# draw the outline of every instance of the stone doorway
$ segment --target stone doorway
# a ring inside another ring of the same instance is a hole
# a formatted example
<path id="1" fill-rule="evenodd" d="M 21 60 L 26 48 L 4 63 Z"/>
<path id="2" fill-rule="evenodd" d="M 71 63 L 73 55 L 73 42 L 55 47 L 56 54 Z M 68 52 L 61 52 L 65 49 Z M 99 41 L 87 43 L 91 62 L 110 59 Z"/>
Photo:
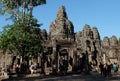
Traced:
<path id="1" fill-rule="evenodd" d="M 58 66 L 59 70 L 57 70 L 61 73 L 62 73 L 64 72 L 62 71 L 67 72 L 68 68 L 68 64 L 69 62 L 67 49 L 62 49 L 61 51 L 60 49 L 58 60 Z"/>

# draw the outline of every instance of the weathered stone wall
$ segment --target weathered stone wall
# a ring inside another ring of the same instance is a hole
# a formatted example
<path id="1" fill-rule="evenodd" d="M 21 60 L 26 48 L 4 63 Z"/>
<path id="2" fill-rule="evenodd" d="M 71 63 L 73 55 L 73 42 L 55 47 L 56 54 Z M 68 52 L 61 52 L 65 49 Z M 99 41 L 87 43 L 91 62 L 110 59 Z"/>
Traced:
<path id="1" fill-rule="evenodd" d="M 102 61 L 106 61 L 102 58 L 104 58 L 108 61 L 110 56 L 110 58 L 117 56 L 115 54 L 119 55 L 118 52 L 119 51 L 118 46 L 119 48 L 117 38 L 114 36 L 113 36 L 110 38 L 106 37 L 101 41 L 99 32 L 97 28 L 98 27 L 95 27 L 91 28 L 90 25 L 86 24 L 85 25 L 83 28 L 83 30 L 79 32 L 76 32 L 74 36 L 74 27 L 71 21 L 68 20 L 68 17 L 64 6 L 61 6 L 57 14 L 57 17 L 54 22 L 51 23 L 50 27 L 50 31 L 49 35 L 51 39 L 58 39 L 56 40 L 63 39 L 72 39 L 74 37 L 76 44 L 76 48 L 81 50 L 80 53 L 85 53 L 87 50 L 87 52 L 89 56 L 89 61 L 97 60 Z M 103 57 L 104 56 L 106 57 Z"/>
<path id="2" fill-rule="evenodd" d="M 11 60 L 12 60 L 11 54 L 8 54 L 7 51 L 4 55 L 3 52 L 4 51 L 0 50 L 0 63 L 3 67 L 7 67 L 5 66 L 11 64 Z"/>
<path id="3" fill-rule="evenodd" d="M 100 50 L 101 52 L 100 46 L 101 48 L 100 43 L 100 38 L 99 33 L 96 27 L 91 28 L 89 25 L 85 24 L 85 25 L 82 31 L 81 32 L 77 32 L 75 36 L 76 42 L 77 44 L 77 48 L 81 49 L 84 54 L 87 50 L 89 61 L 89 62 L 93 62 L 95 60 L 100 59 L 97 57 L 101 54 Z"/>
<path id="4" fill-rule="evenodd" d="M 104 38 L 102 42 L 102 48 L 101 46 L 102 50 L 101 50 L 104 55 L 105 53 L 105 57 L 103 57 L 104 59 L 104 63 L 107 62 L 112 62 L 110 63 L 118 62 L 119 64 L 120 60 L 119 61 L 120 57 L 119 59 L 120 55 L 120 52 L 119 54 L 120 50 L 120 46 L 118 45 L 118 41 L 116 37 L 117 36 L 112 36 L 111 38 L 105 37 Z"/>

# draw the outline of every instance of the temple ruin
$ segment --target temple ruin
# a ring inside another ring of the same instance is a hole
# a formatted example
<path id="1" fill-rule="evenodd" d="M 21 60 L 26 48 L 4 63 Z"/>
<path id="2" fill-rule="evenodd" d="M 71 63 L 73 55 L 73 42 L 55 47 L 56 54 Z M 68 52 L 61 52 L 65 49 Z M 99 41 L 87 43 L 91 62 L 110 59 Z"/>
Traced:
<path id="1" fill-rule="evenodd" d="M 110 38 L 106 37 L 102 40 L 100 39 L 100 35 L 98 30 L 97 27 L 92 27 L 91 29 L 90 25 L 86 24 L 84 26 L 82 31 L 76 32 L 74 30 L 74 26 L 68 17 L 64 6 L 63 6 L 58 10 L 56 18 L 50 25 L 50 29 L 48 33 L 47 34 L 46 30 L 42 30 L 41 33 L 45 41 L 43 45 L 44 47 L 44 51 L 42 55 L 44 56 L 39 56 L 37 62 L 38 62 L 40 66 L 44 66 L 45 68 L 45 72 L 49 72 L 50 73 L 55 67 L 55 71 L 58 72 L 60 71 L 59 67 L 60 69 L 61 60 L 65 60 L 67 63 L 68 72 L 69 71 L 74 71 L 79 70 L 81 66 L 85 67 L 86 71 L 88 69 L 87 66 L 91 63 L 95 66 L 96 66 L 100 63 L 99 62 L 107 63 L 105 62 L 112 62 L 112 63 L 116 62 L 120 62 L 120 46 L 118 45 L 118 41 L 116 37 L 114 36 Z M 4 56 L 4 55 L 0 57 L 0 59 L 2 59 L 1 63 L 9 64 L 10 60 L 10 58 L 8 63 L 5 59 L 9 58 Z M 85 64 L 86 65 L 81 65 L 81 64 Z"/>

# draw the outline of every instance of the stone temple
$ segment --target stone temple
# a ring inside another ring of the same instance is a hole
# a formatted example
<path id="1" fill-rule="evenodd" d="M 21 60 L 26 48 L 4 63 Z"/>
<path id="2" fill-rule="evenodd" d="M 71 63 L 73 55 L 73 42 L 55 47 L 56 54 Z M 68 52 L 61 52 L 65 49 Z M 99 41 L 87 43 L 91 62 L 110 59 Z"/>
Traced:
<path id="1" fill-rule="evenodd" d="M 81 61 L 86 64 L 87 64 L 91 63 L 96 66 L 100 63 L 99 62 L 107 63 L 108 62 L 114 63 L 115 62 L 119 62 L 119 49 L 120 47 L 119 47 L 117 38 L 114 36 L 110 38 L 106 37 L 102 40 L 100 39 L 100 35 L 98 30 L 97 27 L 92 27 L 91 29 L 90 25 L 86 24 L 84 26 L 82 31 L 74 33 L 74 26 L 70 20 L 69 20 L 64 6 L 63 6 L 58 10 L 56 18 L 50 25 L 50 30 L 48 34 L 46 36 L 48 37 L 44 37 L 46 41 L 44 45 L 46 50 L 47 57 L 52 60 L 52 65 L 56 65 L 56 68 L 59 69 L 59 65 L 60 61 L 59 61 L 62 57 L 66 59 L 67 60 L 69 64 L 68 68 L 70 68 L 73 70 L 77 70 L 80 66 L 80 59 L 84 58 L 84 61 Z M 52 52 L 47 52 L 50 51 Z"/>
<path id="2" fill-rule="evenodd" d="M 44 58 L 40 56 L 38 56 L 38 58 L 37 62 L 38 62 L 40 66 L 44 66 L 46 72 L 50 73 L 51 69 L 52 71 L 54 67 L 57 73 L 58 72 L 60 71 L 59 67 L 60 69 L 61 60 L 63 60 L 63 59 L 67 61 L 67 65 L 68 71 L 73 71 L 80 70 L 78 69 L 82 66 L 87 70 L 89 68 L 85 68 L 91 63 L 94 65 L 92 66 L 98 66 L 100 61 L 101 62 L 105 63 L 108 62 L 114 63 L 115 62 L 120 62 L 120 46 L 118 45 L 118 41 L 116 37 L 114 36 L 113 36 L 110 38 L 106 37 L 102 40 L 100 39 L 100 35 L 98 30 L 97 27 L 92 27 L 91 29 L 90 25 L 86 24 L 84 25 L 83 30 L 82 30 L 78 32 L 74 32 L 74 26 L 68 17 L 64 6 L 61 6 L 58 11 L 57 14 L 56 18 L 50 25 L 50 29 L 48 34 L 46 31 L 47 30 L 41 30 L 41 33 L 45 41 L 43 45 L 44 47 L 44 53 L 43 51 Z M 10 57 L 11 56 L 6 57 L 0 56 L 1 59 Z M 2 59 L 1 64 L 3 61 L 6 62 L 7 65 L 9 63 L 3 60 Z M 81 64 L 85 64 L 85 65 L 81 65 Z"/>

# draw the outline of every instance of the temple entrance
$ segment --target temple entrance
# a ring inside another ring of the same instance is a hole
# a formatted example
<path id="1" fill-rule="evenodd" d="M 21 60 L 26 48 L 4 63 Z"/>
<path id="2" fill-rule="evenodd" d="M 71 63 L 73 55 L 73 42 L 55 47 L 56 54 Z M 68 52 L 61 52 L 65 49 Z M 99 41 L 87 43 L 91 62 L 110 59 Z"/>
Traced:
<path id="1" fill-rule="evenodd" d="M 45 56 L 46 56 L 45 64 L 45 68 L 50 68 L 51 72 L 49 73 L 54 74 L 55 74 L 55 75 L 60 72 L 65 74 L 67 71 L 72 71 L 73 65 L 73 54 L 74 56 L 73 52 L 74 48 L 73 43 L 74 45 L 74 40 L 57 40 L 53 41 L 54 43 L 53 45 L 52 41 L 50 44 L 50 40 L 49 42 L 48 40 L 49 44 L 47 43 L 45 44 L 46 48 L 46 52 Z M 45 73 L 48 72 L 47 69 Z"/>
<path id="2" fill-rule="evenodd" d="M 68 54 L 67 49 L 62 49 L 61 51 L 60 49 L 59 56 L 59 62 L 58 60 L 59 64 L 58 62 L 59 72 L 62 74 L 66 74 L 68 69 L 68 63 L 69 59 L 68 58 Z"/>

